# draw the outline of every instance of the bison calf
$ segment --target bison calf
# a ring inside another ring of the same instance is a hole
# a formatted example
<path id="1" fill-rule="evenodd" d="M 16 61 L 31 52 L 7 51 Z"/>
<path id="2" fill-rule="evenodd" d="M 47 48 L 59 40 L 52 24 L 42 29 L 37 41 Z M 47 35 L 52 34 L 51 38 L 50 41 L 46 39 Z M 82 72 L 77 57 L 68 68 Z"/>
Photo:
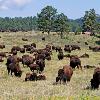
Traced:
<path id="1" fill-rule="evenodd" d="M 25 81 L 29 81 L 27 80 L 32 81 L 37 81 L 37 74 L 36 73 L 32 73 L 31 75 L 31 73 L 27 73 L 25 79 Z"/>

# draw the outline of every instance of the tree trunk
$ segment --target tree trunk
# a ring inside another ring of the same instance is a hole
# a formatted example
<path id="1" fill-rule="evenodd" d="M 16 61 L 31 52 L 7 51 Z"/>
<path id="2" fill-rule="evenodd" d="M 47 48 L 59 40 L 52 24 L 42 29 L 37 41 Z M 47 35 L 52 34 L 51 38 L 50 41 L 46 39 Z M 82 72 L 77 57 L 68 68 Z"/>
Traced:
<path id="1" fill-rule="evenodd" d="M 50 30 L 47 32 L 49 36 L 50 33 Z"/>
<path id="2" fill-rule="evenodd" d="M 60 37 L 61 35 L 61 39 L 63 39 L 63 32 L 61 32 Z"/>

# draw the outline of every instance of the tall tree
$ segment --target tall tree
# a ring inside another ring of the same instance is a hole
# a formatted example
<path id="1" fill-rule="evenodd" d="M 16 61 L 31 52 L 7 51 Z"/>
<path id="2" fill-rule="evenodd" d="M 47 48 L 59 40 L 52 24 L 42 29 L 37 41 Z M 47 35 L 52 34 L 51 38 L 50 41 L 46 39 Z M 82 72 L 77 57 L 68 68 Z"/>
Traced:
<path id="1" fill-rule="evenodd" d="M 43 32 L 47 32 L 49 34 L 51 30 L 52 26 L 53 20 L 52 20 L 55 15 L 57 12 L 57 10 L 51 6 L 46 6 L 46 7 L 42 9 L 40 14 L 37 14 L 38 18 L 38 22 L 37 20 L 38 25 L 38 29 L 42 31 Z"/>
<path id="2" fill-rule="evenodd" d="M 91 32 L 91 34 L 95 34 L 94 33 L 96 22 L 96 14 L 94 9 L 90 9 L 90 11 L 86 11 L 84 16 L 83 19 L 83 32 L 87 32 L 85 31 Z"/>
<path id="3" fill-rule="evenodd" d="M 63 38 L 63 34 L 64 32 L 68 32 L 69 30 L 68 20 L 67 16 L 66 16 L 62 13 L 57 15 L 56 15 L 54 23 L 54 27 L 56 31 L 56 32 L 60 32 L 60 34 L 61 38 Z"/>

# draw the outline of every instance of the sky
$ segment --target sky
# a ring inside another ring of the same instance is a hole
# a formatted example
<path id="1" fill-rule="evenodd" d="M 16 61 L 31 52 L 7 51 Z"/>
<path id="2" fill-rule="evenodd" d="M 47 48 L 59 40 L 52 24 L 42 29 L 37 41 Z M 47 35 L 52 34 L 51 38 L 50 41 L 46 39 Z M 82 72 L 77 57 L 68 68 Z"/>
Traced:
<path id="1" fill-rule="evenodd" d="M 57 9 L 57 12 L 60 13 L 64 13 L 68 18 L 72 19 L 76 19 L 84 16 L 86 10 L 87 11 L 93 8 L 94 8 L 97 14 L 100 14 L 100 0 L 0 0 L 0 17 L 20 17 L 35 16 L 38 14 L 36 13 L 40 13 L 41 9 L 42 9 L 47 6 L 47 5 L 52 6 Z"/>

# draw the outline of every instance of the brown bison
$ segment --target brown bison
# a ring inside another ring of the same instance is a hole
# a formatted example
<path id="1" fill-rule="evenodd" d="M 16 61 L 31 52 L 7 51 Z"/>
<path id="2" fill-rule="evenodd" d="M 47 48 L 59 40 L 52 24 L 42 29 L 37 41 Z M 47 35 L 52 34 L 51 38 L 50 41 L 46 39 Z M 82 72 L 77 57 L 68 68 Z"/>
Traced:
<path id="1" fill-rule="evenodd" d="M 52 50 L 56 50 L 56 46 L 52 45 Z"/>
<path id="2" fill-rule="evenodd" d="M 0 52 L 0 56 L 5 57 L 6 57 L 6 53 L 4 52 Z"/>
<path id="3" fill-rule="evenodd" d="M 34 73 L 27 73 L 25 79 L 25 81 L 33 81 L 42 80 L 46 80 L 46 76 L 44 75 L 37 75 L 37 74 L 33 72 Z"/>
<path id="4" fill-rule="evenodd" d="M 77 50 L 75 49 L 80 50 L 82 49 L 77 45 L 71 45 L 72 49 L 73 50 Z"/>
<path id="5" fill-rule="evenodd" d="M 34 70 L 37 70 L 37 74 L 40 70 L 40 68 L 38 64 L 30 64 L 29 66 L 30 70 L 34 72 Z"/>
<path id="6" fill-rule="evenodd" d="M 25 48 L 31 47 L 31 45 L 26 44 L 28 45 L 23 45 L 24 49 Z"/>
<path id="7" fill-rule="evenodd" d="M 82 71 L 81 60 L 80 61 L 79 57 L 75 56 L 71 56 L 70 59 L 70 65 L 73 69 L 74 68 L 77 66 L 77 68 L 81 68 Z"/>
<path id="8" fill-rule="evenodd" d="M 35 73 L 27 73 L 25 79 L 25 81 L 29 81 L 27 80 L 32 81 L 37 81 L 37 74 Z"/>
<path id="9" fill-rule="evenodd" d="M 20 53 L 25 53 L 25 48 L 20 48 Z"/>
<path id="10" fill-rule="evenodd" d="M 42 40 L 45 41 L 45 37 L 42 37 Z"/>
<path id="11" fill-rule="evenodd" d="M 17 55 L 17 50 L 13 50 L 11 53 L 14 55 Z"/>
<path id="12" fill-rule="evenodd" d="M 16 50 L 16 51 L 20 51 L 20 47 L 18 46 L 13 46 L 11 50 L 11 53 Z"/>
<path id="13" fill-rule="evenodd" d="M 61 85 L 61 80 L 65 85 L 66 81 L 69 82 L 70 82 L 71 78 L 73 74 L 73 71 L 71 67 L 66 65 L 64 66 L 63 67 L 63 68 L 58 70 L 58 76 L 56 78 L 56 82 L 57 84 L 59 80 Z"/>
<path id="14" fill-rule="evenodd" d="M 36 64 L 39 65 L 40 71 L 41 73 L 44 69 L 45 65 L 45 61 L 42 59 L 38 59 L 40 60 L 36 60 Z"/>
<path id="15" fill-rule="evenodd" d="M 28 41 L 28 39 L 24 38 L 21 39 L 24 41 Z"/>
<path id="16" fill-rule="evenodd" d="M 72 48 L 70 47 L 64 47 L 64 51 L 67 52 L 71 53 Z"/>
<path id="17" fill-rule="evenodd" d="M 22 58 L 22 63 L 24 68 L 24 64 L 25 65 L 29 66 L 30 64 L 34 63 L 35 59 L 32 57 L 28 55 L 23 55 Z"/>
<path id="18" fill-rule="evenodd" d="M 56 50 L 55 48 L 56 52 L 58 52 L 62 51 L 62 50 L 60 46 L 56 46 Z"/>
<path id="19" fill-rule="evenodd" d="M 36 48 L 36 43 L 32 43 L 31 46 L 35 48 Z"/>
<path id="20" fill-rule="evenodd" d="M 5 60 L 1 59 L 4 57 L 0 56 L 0 62 L 3 62 Z"/>
<path id="21" fill-rule="evenodd" d="M 11 76 L 13 72 L 15 76 L 20 77 L 21 77 L 22 73 L 22 72 L 18 63 L 10 63 L 7 67 L 8 72 L 8 76 L 11 71 Z"/>
<path id="22" fill-rule="evenodd" d="M 5 45 L 0 45 L 0 49 L 4 49 L 5 47 Z"/>
<path id="23" fill-rule="evenodd" d="M 65 57 L 64 56 L 63 52 L 59 52 L 58 55 L 58 59 L 61 60 Z"/>
<path id="24" fill-rule="evenodd" d="M 41 74 L 37 76 L 37 80 L 46 80 L 46 76 Z"/>
<path id="25" fill-rule="evenodd" d="M 100 68 L 98 66 L 94 71 L 93 78 L 91 80 L 91 88 L 94 89 L 98 89 L 100 84 Z"/>
<path id="26" fill-rule="evenodd" d="M 7 61 L 6 65 L 9 66 L 9 64 L 14 63 L 18 63 L 19 62 L 17 56 L 13 56 L 9 55 L 7 59 Z"/>
<path id="27" fill-rule="evenodd" d="M 89 46 L 89 49 L 93 51 L 94 52 L 100 52 L 100 46 L 93 47 Z"/>
<path id="28" fill-rule="evenodd" d="M 80 55 L 80 58 L 89 58 L 89 55 L 85 53 L 85 55 L 84 53 L 81 57 Z"/>

